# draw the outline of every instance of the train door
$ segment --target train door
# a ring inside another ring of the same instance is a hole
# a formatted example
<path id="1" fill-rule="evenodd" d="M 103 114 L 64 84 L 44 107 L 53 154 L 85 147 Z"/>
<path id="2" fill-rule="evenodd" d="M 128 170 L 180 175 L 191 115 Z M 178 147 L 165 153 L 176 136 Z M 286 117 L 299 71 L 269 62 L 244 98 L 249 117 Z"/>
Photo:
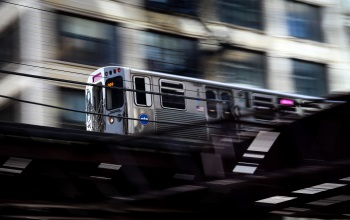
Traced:
<path id="1" fill-rule="evenodd" d="M 233 104 L 233 99 L 232 92 L 229 90 L 214 88 L 206 88 L 207 110 L 207 115 L 209 127 L 209 134 L 214 134 L 225 133 L 229 131 L 227 125 L 232 117 L 232 113 L 231 111 Z"/>
<path id="2" fill-rule="evenodd" d="M 87 86 L 86 91 L 86 111 L 92 113 L 92 114 L 87 113 L 86 118 L 86 122 L 87 130 L 90 131 L 94 131 L 103 132 L 104 130 L 104 123 L 102 115 L 98 115 L 103 113 L 103 92 L 101 87 L 102 83 L 100 83 L 93 86 Z"/>
<path id="3" fill-rule="evenodd" d="M 92 105 L 89 110 L 89 111 L 93 113 L 98 113 L 96 114 L 92 114 L 90 115 L 92 127 L 92 131 L 103 132 L 104 130 L 104 126 L 105 126 L 102 114 L 103 114 L 103 92 L 101 87 L 102 83 L 99 83 L 98 86 L 93 86 L 92 90 L 91 99 L 91 105 Z"/>
<path id="4" fill-rule="evenodd" d="M 136 134 L 146 133 L 150 134 L 155 131 L 155 124 L 148 122 L 154 120 L 153 97 L 151 93 L 152 91 L 152 87 L 151 82 L 152 78 L 148 76 L 135 75 L 132 77 L 133 81 L 133 87 L 135 91 L 133 94 L 133 106 L 132 111 L 133 110 L 132 114 L 134 118 L 138 118 L 140 120 L 135 120 L 131 121 L 130 126 L 133 129 L 131 133 Z"/>
<path id="5" fill-rule="evenodd" d="M 92 131 L 93 129 L 92 121 L 94 116 L 93 114 L 89 114 L 89 112 L 93 112 L 92 95 L 92 86 L 88 86 L 86 87 L 85 96 L 86 112 L 87 112 L 86 117 L 86 127 L 87 131 Z"/>

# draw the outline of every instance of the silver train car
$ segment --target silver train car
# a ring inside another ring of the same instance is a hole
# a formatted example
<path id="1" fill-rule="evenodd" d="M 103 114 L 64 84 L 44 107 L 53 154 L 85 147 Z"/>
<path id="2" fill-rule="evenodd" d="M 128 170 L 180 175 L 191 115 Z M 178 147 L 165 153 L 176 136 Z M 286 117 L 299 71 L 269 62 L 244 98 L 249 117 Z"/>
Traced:
<path id="1" fill-rule="evenodd" d="M 324 98 L 292 94 L 217 82 L 150 71 L 141 70 L 118 66 L 106 66 L 98 69 L 89 76 L 86 88 L 86 111 L 89 112 L 86 117 L 86 126 L 88 131 L 92 131 L 128 135 L 155 135 L 165 134 L 172 137 L 208 140 L 214 135 L 231 132 L 236 128 L 221 122 L 230 121 L 249 122 L 265 124 L 278 123 L 287 123 L 318 111 L 330 105 L 323 102 Z"/>

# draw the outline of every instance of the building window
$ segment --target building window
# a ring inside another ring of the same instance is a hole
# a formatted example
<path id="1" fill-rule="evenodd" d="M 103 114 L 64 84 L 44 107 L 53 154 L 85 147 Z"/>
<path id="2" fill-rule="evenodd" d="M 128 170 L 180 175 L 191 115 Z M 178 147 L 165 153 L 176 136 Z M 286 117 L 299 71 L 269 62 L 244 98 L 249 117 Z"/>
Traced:
<path id="1" fill-rule="evenodd" d="M 223 82 L 243 84 L 250 85 L 262 88 L 266 87 L 265 86 L 265 56 L 263 53 L 252 51 L 237 49 L 227 49 L 223 54 L 221 60 L 219 64 L 218 73 L 216 73 L 212 79 L 218 81 Z"/>
<path id="2" fill-rule="evenodd" d="M 10 122 L 14 122 L 19 123 L 20 121 L 20 103 L 18 102 L 10 101 L 0 106 L 0 121 Z M 16 98 L 18 98 L 17 96 Z"/>
<path id="3" fill-rule="evenodd" d="M 85 94 L 84 90 L 73 89 L 67 88 L 61 88 L 60 91 L 60 98 L 62 105 L 62 107 L 75 110 L 84 111 L 85 111 Z M 84 130 L 86 129 L 85 125 L 86 115 L 87 114 L 78 112 L 62 110 L 61 113 L 61 127 L 68 128 L 80 129 Z"/>
<path id="4" fill-rule="evenodd" d="M 321 20 L 320 11 L 320 7 L 294 1 L 287 1 L 288 15 L 288 23 L 289 31 L 290 35 L 299 38 L 312 40 L 317 41 L 322 41 Z"/>
<path id="5" fill-rule="evenodd" d="M 170 12 L 185 14 L 191 15 L 195 15 L 197 14 L 196 9 L 196 0 L 145 0 L 145 4 L 146 8 L 150 9 L 163 11 L 167 13 Z"/>
<path id="6" fill-rule="evenodd" d="M 296 93 L 307 95 L 316 96 L 322 96 L 327 94 L 326 71 L 326 66 L 323 64 L 309 62 L 293 59 L 293 64 L 294 74 L 293 74 L 295 81 Z"/>
<path id="7" fill-rule="evenodd" d="M 178 75 L 195 76 L 197 72 L 198 51 L 197 44 L 196 40 L 168 35 L 161 34 L 150 32 L 148 32 L 146 36 L 146 57 L 148 64 L 148 69 L 156 71 L 165 72 Z"/>
<path id="8" fill-rule="evenodd" d="M 18 22 L 14 22 L 16 23 L 9 25 L 7 29 L 0 33 L 0 68 L 12 62 L 18 62 L 19 58 L 19 29 Z M 0 78 L 1 78 L 6 74 L 0 74 Z"/>
<path id="9" fill-rule="evenodd" d="M 349 15 L 350 13 L 350 1 L 348 0 L 342 0 L 341 3 L 342 9 L 344 10 L 342 10 L 345 14 Z"/>
<path id="10" fill-rule="evenodd" d="M 262 0 L 222 0 L 218 1 L 218 12 L 221 21 L 233 24 L 242 26 L 261 30 L 263 28 L 262 9 Z"/>
<path id="11" fill-rule="evenodd" d="M 58 15 L 59 45 L 59 49 L 60 53 L 58 58 L 63 61 L 71 62 L 96 66 L 104 66 L 118 63 L 116 53 L 116 26 L 112 23 L 89 19 L 89 18 L 75 16 L 62 13 Z"/>

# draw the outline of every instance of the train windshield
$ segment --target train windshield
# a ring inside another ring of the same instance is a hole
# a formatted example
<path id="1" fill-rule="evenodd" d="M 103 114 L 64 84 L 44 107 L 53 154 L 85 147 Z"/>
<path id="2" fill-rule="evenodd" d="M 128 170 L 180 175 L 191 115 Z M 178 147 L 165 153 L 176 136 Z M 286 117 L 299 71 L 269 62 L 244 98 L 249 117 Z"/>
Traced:
<path id="1" fill-rule="evenodd" d="M 107 110 L 110 110 L 122 107 L 124 103 L 124 95 L 123 84 L 123 80 L 121 76 L 117 76 L 117 77 L 107 79 L 106 82 L 106 86 L 109 87 L 119 87 L 117 88 L 106 88 L 106 106 Z"/>

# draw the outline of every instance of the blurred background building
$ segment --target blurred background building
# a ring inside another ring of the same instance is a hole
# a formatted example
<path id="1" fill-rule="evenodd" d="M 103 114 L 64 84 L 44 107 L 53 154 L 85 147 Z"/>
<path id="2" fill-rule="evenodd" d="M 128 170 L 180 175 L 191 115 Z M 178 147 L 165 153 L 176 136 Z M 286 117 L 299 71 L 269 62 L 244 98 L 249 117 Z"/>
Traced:
<path id="1" fill-rule="evenodd" d="M 350 90 L 350 0 L 344 0 L 28 0 L 24 1 L 12 0 L 0 0 L 0 68 L 4 70 L 76 81 L 86 82 L 89 74 L 99 67 L 110 65 L 119 65 L 225 82 L 241 84 L 287 92 L 318 96 Z M 84 86 L 0 73 L 0 95 L 66 108 L 70 108 L 85 111 Z M 85 129 L 85 114 L 30 104 L 6 98 L 0 98 L 0 120 L 59 127 Z"/>

